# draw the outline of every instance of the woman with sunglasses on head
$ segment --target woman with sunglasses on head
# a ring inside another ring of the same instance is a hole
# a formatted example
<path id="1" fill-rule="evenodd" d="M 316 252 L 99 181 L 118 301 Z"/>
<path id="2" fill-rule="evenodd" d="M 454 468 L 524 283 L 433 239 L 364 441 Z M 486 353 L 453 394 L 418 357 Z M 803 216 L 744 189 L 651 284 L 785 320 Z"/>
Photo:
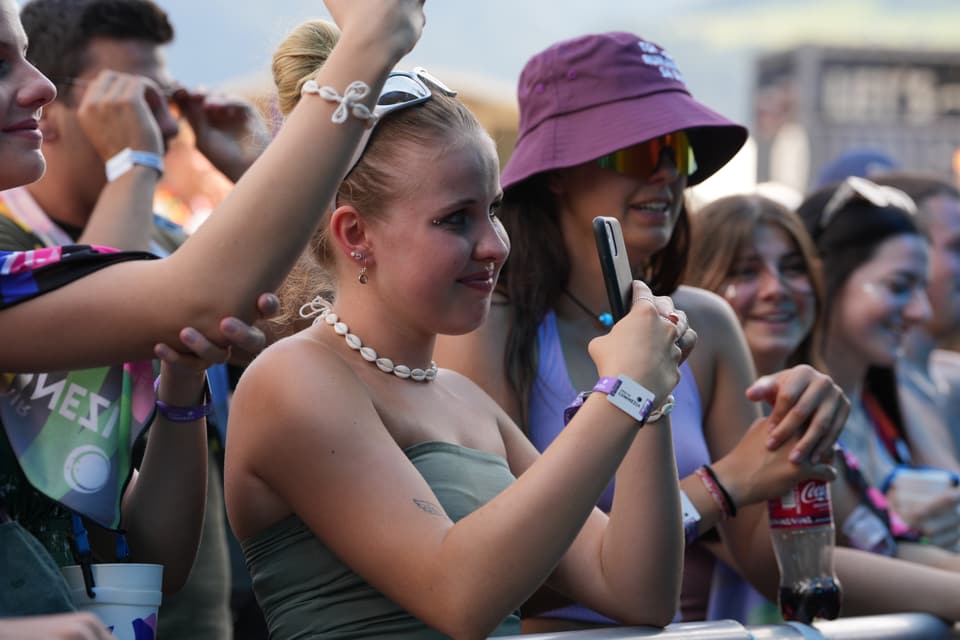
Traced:
<path id="1" fill-rule="evenodd" d="M 766 567 L 754 569 L 754 548 L 769 544 L 764 499 L 781 494 L 802 478 L 833 476 L 819 458 L 829 451 L 846 411 L 845 400 L 829 379 L 808 367 L 798 367 L 753 385 L 755 375 L 735 318 L 717 297 L 691 288 L 678 288 L 690 239 L 682 192 L 715 172 L 734 155 L 746 139 L 746 131 L 692 99 L 673 60 L 659 46 L 628 33 L 607 33 L 561 42 L 531 58 L 519 79 L 520 133 L 517 146 L 501 177 L 505 189 L 503 217 L 514 251 L 502 275 L 499 290 L 501 297 L 484 327 L 464 338 L 444 339 L 438 361 L 468 375 L 486 389 L 525 430 L 540 449 L 564 434 L 562 412 L 579 390 L 592 388 L 597 372 L 586 352 L 589 341 L 605 333 L 607 303 L 591 225 L 594 215 L 619 217 L 633 270 L 657 293 L 671 296 L 699 334 L 698 345 L 683 368 L 672 416 L 674 449 L 689 518 L 684 526 L 690 543 L 719 524 L 722 542 L 710 548 L 766 579 L 765 592 L 775 594 L 777 586 Z M 711 560 L 703 545 L 688 546 L 682 601 L 683 619 L 702 619 L 706 614 Z M 550 611 L 524 625 L 533 632 L 612 623 L 610 619 L 579 605 Z M 625 486 L 618 475 L 616 490 L 608 489 L 600 505 L 611 513 L 650 497 Z M 770 419 L 761 420 L 756 400 L 767 400 L 776 407 Z M 543 611 L 549 602 L 530 604 Z"/>
<path id="2" fill-rule="evenodd" d="M 759 375 L 769 375 L 794 364 L 807 363 L 822 368 L 823 359 L 818 353 L 822 336 L 821 324 L 824 295 L 816 249 L 799 216 L 776 202 L 760 195 L 739 195 L 722 198 L 698 209 L 691 219 L 691 256 L 685 281 L 723 296 L 729 302 L 742 327 Z M 887 513 L 866 502 L 856 486 L 848 485 L 844 474 L 832 484 L 838 497 L 834 513 L 841 546 L 834 550 L 834 563 L 843 591 L 843 615 L 862 615 L 901 612 L 927 612 L 952 621 L 960 618 L 960 602 L 952 595 L 960 591 L 960 572 L 938 570 L 897 559 L 896 547 L 907 548 L 894 542 Z M 762 600 L 745 590 L 736 570 L 723 565 L 713 584 L 727 593 L 719 594 L 726 614 L 745 620 L 763 611 Z M 884 559 L 876 554 L 882 550 L 892 556 Z M 871 528 L 862 525 L 869 520 Z"/>
<path id="3" fill-rule="evenodd" d="M 679 507 L 668 432 L 653 423 L 679 378 L 678 364 L 697 338 L 674 313 L 673 304 L 635 283 L 632 311 L 589 348 L 597 370 L 605 377 L 606 391 L 585 399 L 563 437 L 541 457 L 504 411 L 468 379 L 431 363 L 437 333 L 460 334 L 476 329 L 485 319 L 499 271 L 507 257 L 509 244 L 496 214 L 501 196 L 494 143 L 472 114 L 440 82 L 419 71 L 393 73 L 386 82 L 368 144 L 340 188 L 312 244 L 311 258 L 334 278 L 332 299 L 312 299 L 323 282 L 295 274 L 309 286 L 285 290 L 314 325 L 269 347 L 244 374 L 234 398 L 227 446 L 226 497 L 231 524 L 243 547 L 255 591 L 273 637 L 479 637 L 520 631 L 514 611 L 545 582 L 631 624 L 665 625 L 673 616 L 682 557 Z M 313 98 L 304 82 L 322 63 L 336 32 L 316 21 L 299 27 L 275 54 L 274 72 L 283 108 Z M 625 506 L 609 519 L 593 506 L 618 466 L 624 484 L 648 499 Z"/>
<path id="4" fill-rule="evenodd" d="M 356 88 L 369 85 L 375 95 L 390 68 L 417 41 L 423 21 L 422 0 L 407 0 L 390 3 L 328 0 L 327 7 L 344 28 L 344 35 L 328 66 L 316 76 L 317 85 L 332 87 L 323 100 L 311 101 L 295 112 L 268 151 L 247 172 L 215 217 L 172 258 L 152 262 L 147 254 L 117 252 L 103 247 L 70 246 L 23 252 L 0 252 L 0 331 L 17 339 L 6 340 L 0 350 L 1 371 L 38 371 L 89 367 L 150 357 L 155 352 L 174 365 L 193 367 L 201 360 L 223 361 L 231 344 L 255 351 L 262 347 L 264 334 L 244 323 L 257 316 L 257 294 L 276 285 L 292 263 L 320 214 L 315 203 L 329 200 L 363 131 L 362 123 L 332 119 L 338 108 L 363 109 L 363 97 Z M 13 0 L 0 0 L 0 42 L 6 71 L 0 79 L 0 186 L 4 190 L 39 178 L 45 168 L 37 125 L 39 110 L 55 96 L 53 86 L 24 58 L 25 38 Z M 106 631 L 85 614 L 0 620 L 0 636 L 25 637 L 106 637 Z M 43 580 L 63 581 L 52 562 L 41 562 L 11 587 L 23 593 L 23 587 L 44 589 Z M 4 533 L 29 540 L 0 506 L 0 527 Z M 161 382 L 160 395 L 175 404 L 168 382 Z M 4 596 L 0 605 L 5 616 L 17 610 Z M 36 613 L 61 609 L 44 609 L 44 600 L 31 602 Z M 278 221 L 287 224 L 287 234 L 272 234 Z M 348 100 L 340 95 L 349 85 L 355 88 Z M 39 545 L 33 545 L 30 552 L 40 560 Z M 64 584 L 46 590 L 66 592 Z M 179 345 L 180 353 L 162 344 Z M 135 165 L 128 174 L 146 170 Z M 16 553 L 4 543 L 4 552 Z M 63 330 L 67 319 L 72 330 Z"/>
<path id="5" fill-rule="evenodd" d="M 824 335 L 820 354 L 826 366 L 851 399 L 852 408 L 841 438 L 844 448 L 857 459 L 859 471 L 868 486 L 882 488 L 897 505 L 897 467 L 914 465 L 912 448 L 905 424 L 913 417 L 903 412 L 897 390 L 895 367 L 902 354 L 905 338 L 911 329 L 929 320 L 931 309 L 926 293 L 929 240 L 917 217 L 915 203 L 901 190 L 853 177 L 837 185 L 829 185 L 811 195 L 797 209 L 815 243 L 823 266 L 825 287 L 823 311 Z M 897 509 L 926 540 L 946 549 L 954 549 L 960 539 L 960 494 L 948 488 L 931 513 Z M 959 567 L 955 553 L 942 558 L 933 545 L 904 545 L 897 555 L 941 566 Z"/>

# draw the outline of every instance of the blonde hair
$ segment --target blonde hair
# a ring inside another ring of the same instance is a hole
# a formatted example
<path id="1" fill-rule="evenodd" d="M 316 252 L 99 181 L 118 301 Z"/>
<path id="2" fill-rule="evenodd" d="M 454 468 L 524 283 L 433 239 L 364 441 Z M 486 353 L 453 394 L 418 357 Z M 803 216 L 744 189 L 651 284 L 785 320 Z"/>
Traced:
<path id="1" fill-rule="evenodd" d="M 380 221 L 384 204 L 407 194 L 413 188 L 404 154 L 413 148 L 443 149 L 456 145 L 472 133 L 487 135 L 473 114 L 460 102 L 435 89 L 431 99 L 417 105 L 391 112 L 377 123 L 360 158 L 341 183 L 334 201 L 339 205 L 352 205 L 368 222 Z M 286 115 L 298 104 L 303 83 L 315 76 L 327 59 L 339 37 L 339 30 L 327 21 L 313 20 L 300 25 L 283 41 L 274 54 L 272 69 L 278 93 L 278 107 Z M 280 290 L 281 314 L 275 321 L 281 334 L 303 327 L 298 311 L 300 306 L 319 295 L 332 299 L 335 289 L 332 273 L 333 255 L 328 246 L 329 210 L 324 216 L 307 249 Z"/>
<path id="2" fill-rule="evenodd" d="M 273 56 L 272 71 L 274 81 L 278 94 L 278 107 L 284 116 L 288 115 L 298 103 L 300 99 L 302 86 L 316 75 L 327 59 L 340 37 L 340 32 L 335 24 L 322 20 L 311 20 L 300 25 L 279 45 Z"/>

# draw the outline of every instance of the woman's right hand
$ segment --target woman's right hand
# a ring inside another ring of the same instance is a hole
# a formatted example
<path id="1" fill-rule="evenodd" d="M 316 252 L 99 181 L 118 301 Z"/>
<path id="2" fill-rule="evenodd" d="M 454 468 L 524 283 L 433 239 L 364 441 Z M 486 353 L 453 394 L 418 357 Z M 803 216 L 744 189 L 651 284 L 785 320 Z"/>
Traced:
<path id="1" fill-rule="evenodd" d="M 609 333 L 591 340 L 588 349 L 600 375 L 612 377 L 624 375 L 636 381 L 655 394 L 658 402 L 662 402 L 679 381 L 679 366 L 685 350 L 689 351 L 696 339 L 696 334 L 686 326 L 685 318 L 680 326 L 669 318 L 678 316 L 669 297 L 655 298 L 647 285 L 639 281 L 633 281 L 633 301 L 629 313 L 613 326 Z"/>
<path id="2" fill-rule="evenodd" d="M 806 461 L 799 463 L 790 462 L 789 455 L 792 447 L 784 446 L 772 451 L 766 447 L 769 417 L 762 417 L 755 421 L 730 453 L 712 465 L 721 483 L 732 496 L 737 507 L 743 506 L 784 495 L 796 484 L 811 479 L 832 482 L 837 476 L 835 468 L 823 463 L 812 464 Z"/>
<path id="3" fill-rule="evenodd" d="M 349 34 L 375 46 L 387 45 L 394 58 L 398 60 L 409 52 L 419 39 L 425 22 L 423 10 L 424 0 L 323 0 L 332 17 L 345 36 Z"/>

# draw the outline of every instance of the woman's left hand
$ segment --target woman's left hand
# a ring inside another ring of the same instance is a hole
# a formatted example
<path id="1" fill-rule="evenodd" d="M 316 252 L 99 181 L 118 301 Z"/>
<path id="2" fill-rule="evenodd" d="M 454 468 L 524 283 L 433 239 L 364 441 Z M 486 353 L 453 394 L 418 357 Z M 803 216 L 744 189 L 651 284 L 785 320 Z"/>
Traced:
<path id="1" fill-rule="evenodd" d="M 800 435 L 800 439 L 791 451 L 790 461 L 797 462 L 807 459 L 813 462 L 829 462 L 832 457 L 832 448 L 843 429 L 850 407 L 849 401 L 843 392 L 830 377 L 807 365 L 799 365 L 771 375 L 760 377 L 745 393 L 750 400 L 768 403 L 772 408 L 769 419 L 771 425 L 767 446 L 771 450 L 776 449 L 793 436 Z"/>

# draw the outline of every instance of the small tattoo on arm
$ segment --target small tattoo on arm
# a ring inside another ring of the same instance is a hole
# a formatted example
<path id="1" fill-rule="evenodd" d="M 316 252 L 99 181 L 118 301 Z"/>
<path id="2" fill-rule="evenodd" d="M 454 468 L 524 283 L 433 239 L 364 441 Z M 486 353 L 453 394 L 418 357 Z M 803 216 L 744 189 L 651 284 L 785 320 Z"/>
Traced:
<path id="1" fill-rule="evenodd" d="M 414 498 L 413 501 L 416 506 L 426 513 L 435 516 L 445 517 L 445 513 L 437 506 L 430 502 Z"/>

